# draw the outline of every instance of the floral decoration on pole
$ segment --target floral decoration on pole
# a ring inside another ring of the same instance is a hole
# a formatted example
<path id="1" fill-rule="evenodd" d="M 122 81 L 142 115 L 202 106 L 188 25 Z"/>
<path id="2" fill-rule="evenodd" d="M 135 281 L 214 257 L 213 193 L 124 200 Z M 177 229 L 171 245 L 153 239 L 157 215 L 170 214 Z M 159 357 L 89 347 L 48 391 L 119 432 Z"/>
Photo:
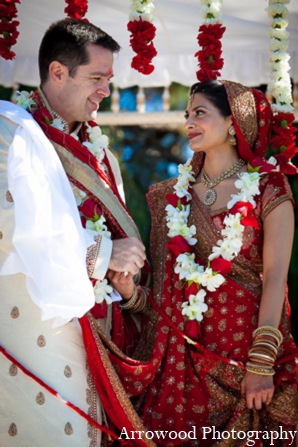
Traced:
<path id="1" fill-rule="evenodd" d="M 204 21 L 202 25 L 199 28 L 199 33 L 197 39 L 199 44 L 202 49 L 198 51 L 195 55 L 198 59 L 199 70 L 196 72 L 197 78 L 201 83 L 207 80 L 217 79 L 220 75 L 220 71 L 223 67 L 224 61 L 222 57 L 222 45 L 220 40 L 224 33 L 226 28 L 221 25 L 221 14 L 222 0 L 201 0 L 201 8 Z"/>
<path id="2" fill-rule="evenodd" d="M 298 152 L 298 148 L 295 145 L 295 135 L 296 129 L 292 124 L 295 118 L 294 114 L 291 113 L 294 109 L 292 105 L 293 101 L 292 94 L 291 82 L 289 74 L 290 66 L 289 64 L 290 56 L 287 51 L 288 45 L 289 33 L 286 29 L 288 24 L 288 8 L 284 5 L 290 3 L 290 0 L 269 0 L 269 5 L 266 10 L 271 20 L 269 27 L 270 47 L 269 45 L 270 77 L 270 81 L 268 88 L 276 102 L 271 106 L 274 114 L 273 123 L 273 136 L 270 141 L 275 157 L 279 163 L 281 171 L 287 174 L 296 174 L 298 170 L 290 161 L 293 156 Z"/>
<path id="3" fill-rule="evenodd" d="M 11 50 L 11 47 L 16 44 L 19 33 L 17 30 L 17 26 L 20 25 L 18 21 L 14 20 L 17 16 L 17 11 L 16 4 L 21 2 L 18 0 L 1 0 L 0 3 L 0 54 L 3 58 L 7 60 L 11 60 L 15 58 L 16 54 Z"/>
<path id="4" fill-rule="evenodd" d="M 64 12 L 71 18 L 82 19 L 85 21 L 89 21 L 84 17 L 87 12 L 88 8 L 88 0 L 66 0 L 66 4 L 69 5 L 65 8 Z"/>
<path id="5" fill-rule="evenodd" d="M 130 41 L 130 45 L 135 53 L 137 53 L 132 60 L 131 67 L 143 74 L 148 75 L 154 71 L 154 65 L 151 63 L 153 58 L 157 55 L 157 52 L 152 41 L 154 39 L 156 32 L 156 28 L 153 24 L 153 13 L 154 7 L 153 0 L 132 0 L 130 9 L 131 9 L 129 17 L 130 20 L 127 25 L 127 29 L 131 32 Z"/>

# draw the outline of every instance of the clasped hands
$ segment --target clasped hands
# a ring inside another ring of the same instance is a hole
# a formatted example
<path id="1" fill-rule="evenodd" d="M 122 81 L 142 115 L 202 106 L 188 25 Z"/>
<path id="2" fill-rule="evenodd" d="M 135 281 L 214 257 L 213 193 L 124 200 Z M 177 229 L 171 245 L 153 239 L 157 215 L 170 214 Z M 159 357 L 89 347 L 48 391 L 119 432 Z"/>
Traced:
<path id="1" fill-rule="evenodd" d="M 133 275 L 136 275 L 143 266 L 146 258 L 145 248 L 141 241 L 134 237 L 129 237 L 129 238 L 113 240 L 113 247 L 107 277 L 110 281 L 112 286 L 120 293 L 123 299 L 127 300 L 132 296 L 134 289 Z M 128 272 L 128 274 L 124 276 L 124 272 Z"/>

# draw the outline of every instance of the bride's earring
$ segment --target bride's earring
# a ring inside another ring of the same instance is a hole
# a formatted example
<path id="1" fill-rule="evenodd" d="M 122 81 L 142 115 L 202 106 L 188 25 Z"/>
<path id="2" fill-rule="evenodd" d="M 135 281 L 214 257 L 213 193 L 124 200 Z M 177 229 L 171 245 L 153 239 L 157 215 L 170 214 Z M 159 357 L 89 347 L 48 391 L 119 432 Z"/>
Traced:
<path id="1" fill-rule="evenodd" d="M 229 138 L 229 142 L 232 146 L 236 146 L 237 145 L 237 141 L 235 137 L 236 132 L 234 127 L 232 124 L 231 127 L 230 127 L 228 132 L 230 136 Z"/>

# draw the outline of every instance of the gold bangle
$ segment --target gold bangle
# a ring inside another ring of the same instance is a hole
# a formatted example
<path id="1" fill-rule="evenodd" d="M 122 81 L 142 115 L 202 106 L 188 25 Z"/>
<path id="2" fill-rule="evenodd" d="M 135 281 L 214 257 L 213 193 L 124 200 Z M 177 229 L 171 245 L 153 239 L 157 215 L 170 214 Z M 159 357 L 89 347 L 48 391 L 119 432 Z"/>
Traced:
<path id="1" fill-rule="evenodd" d="M 275 357 L 273 357 L 267 354 L 268 353 L 260 352 L 249 352 L 249 357 L 252 356 L 262 357 L 266 359 L 271 360 L 274 362 L 275 361 Z"/>
<path id="2" fill-rule="evenodd" d="M 256 365 L 250 362 L 247 362 L 246 365 L 246 369 L 247 371 L 261 375 L 266 375 L 270 376 L 275 374 L 275 370 L 271 367 L 262 366 Z"/>
<path id="3" fill-rule="evenodd" d="M 254 330 L 253 335 L 254 338 L 258 336 L 260 334 L 270 336 L 277 340 L 278 346 L 278 348 L 281 344 L 283 340 L 283 336 L 279 329 L 272 326 L 262 326 Z"/>
<path id="4" fill-rule="evenodd" d="M 122 304 L 119 303 L 119 306 L 124 310 L 128 310 L 132 308 L 135 304 L 138 298 L 138 290 L 136 286 L 134 284 L 134 290 L 132 296 L 128 299 L 130 300 L 126 300 L 126 303 Z"/>
<path id="5" fill-rule="evenodd" d="M 252 348 L 254 348 L 258 346 L 270 349 L 277 355 L 277 353 L 278 351 L 276 346 L 268 342 L 262 341 L 258 341 L 253 343 Z"/>
<path id="6" fill-rule="evenodd" d="M 273 366 L 275 362 L 275 359 L 271 357 L 265 357 L 264 355 L 260 354 L 254 354 L 256 355 L 251 354 L 250 356 L 249 354 L 249 360 L 252 361 L 257 361 L 258 363 L 263 362 L 267 364 L 269 363 Z"/>
<path id="7" fill-rule="evenodd" d="M 276 360 L 276 356 L 274 352 L 272 351 L 260 349 L 259 350 L 255 349 L 250 349 L 248 353 L 248 357 L 256 355 L 258 356 L 259 355 L 266 356 L 268 358 L 272 359 L 274 361 Z"/>
<path id="8" fill-rule="evenodd" d="M 145 308 L 147 304 L 147 294 L 143 287 L 139 286 L 139 298 L 136 302 L 134 306 L 130 309 L 131 313 L 138 313 L 142 312 Z"/>

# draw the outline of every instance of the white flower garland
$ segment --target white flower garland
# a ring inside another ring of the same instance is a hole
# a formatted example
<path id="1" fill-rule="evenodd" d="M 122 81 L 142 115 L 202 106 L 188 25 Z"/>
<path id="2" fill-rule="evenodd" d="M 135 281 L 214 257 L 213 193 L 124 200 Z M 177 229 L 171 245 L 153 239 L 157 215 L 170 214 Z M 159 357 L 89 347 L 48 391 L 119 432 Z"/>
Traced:
<path id="1" fill-rule="evenodd" d="M 137 20 L 141 17 L 143 21 L 147 21 L 151 23 L 153 22 L 154 18 L 153 12 L 155 7 L 154 4 L 154 0 L 132 0 L 131 2 L 129 18 L 130 21 Z"/>
<path id="2" fill-rule="evenodd" d="M 270 47 L 268 48 L 269 52 L 270 82 L 268 85 L 268 89 L 272 94 L 276 101 L 276 103 L 272 105 L 272 110 L 279 112 L 289 112 L 293 111 L 292 101 L 291 84 L 289 73 L 290 67 L 289 62 L 290 56 L 287 51 L 288 45 L 289 34 L 286 30 L 288 23 L 288 8 L 284 5 L 290 3 L 290 0 L 269 0 L 269 5 L 266 9 L 268 15 L 271 19 L 269 26 Z"/>
<path id="3" fill-rule="evenodd" d="M 224 283 L 225 279 L 221 274 L 214 272 L 210 266 L 210 261 L 221 256 L 224 260 L 231 261 L 239 254 L 242 247 L 244 226 L 241 223 L 242 214 L 239 213 L 227 215 L 224 220 L 225 228 L 221 230 L 222 239 L 218 240 L 215 246 L 212 247 L 212 252 L 208 258 L 208 264 L 206 269 L 195 262 L 195 254 L 183 253 L 177 256 L 176 260 L 175 273 L 179 274 L 179 280 L 185 280 L 189 283 L 196 283 L 199 289 L 196 295 L 190 295 L 189 300 L 183 303 L 182 308 L 182 314 L 192 320 L 202 321 L 203 317 L 202 313 L 206 311 L 208 307 L 204 300 L 206 292 L 202 287 L 212 292 L 218 288 Z M 166 215 L 167 226 L 169 229 L 168 236 L 172 238 L 179 235 L 183 237 L 190 245 L 194 245 L 197 241 L 193 236 L 197 233 L 194 225 L 188 227 L 188 218 L 190 210 L 190 204 L 182 205 L 179 201 L 177 207 L 170 205 L 166 205 L 167 217 Z M 239 179 L 235 182 L 235 186 L 241 191 L 237 194 L 233 194 L 227 206 L 229 210 L 238 202 L 250 202 L 255 209 L 256 204 L 254 197 L 260 193 L 259 186 L 261 175 L 257 172 L 245 172 L 239 175 Z M 191 163 L 191 158 L 183 165 L 178 165 L 179 174 L 177 182 L 174 187 L 178 198 L 184 198 L 191 200 L 191 194 L 189 193 L 190 183 L 195 181 L 193 174 Z"/>
<path id="4" fill-rule="evenodd" d="M 107 136 L 103 134 L 99 126 L 97 126 L 91 127 L 86 121 L 87 132 L 89 136 L 89 142 L 83 142 L 83 145 L 87 147 L 94 155 L 100 163 L 103 159 L 105 154 L 103 150 L 108 148 L 109 141 Z"/>
<path id="5" fill-rule="evenodd" d="M 25 110 L 29 109 L 30 110 L 33 105 L 36 105 L 36 103 L 30 96 L 33 92 L 31 91 L 30 93 L 26 91 L 16 91 L 17 97 L 16 101 L 17 105 L 25 109 Z"/>
<path id="6" fill-rule="evenodd" d="M 222 0 L 200 0 L 201 4 L 201 10 L 202 16 L 204 20 L 203 24 L 221 24 L 222 22 L 221 18 L 222 14 Z"/>
<path id="7" fill-rule="evenodd" d="M 108 147 L 108 136 L 103 135 L 99 126 L 92 127 L 86 122 L 87 131 L 89 138 L 89 142 L 83 142 L 83 144 L 97 159 L 100 163 L 104 157 L 104 149 Z M 94 240 L 95 240 L 98 235 L 111 239 L 111 234 L 107 228 L 105 216 L 101 215 L 96 221 L 86 219 L 86 230 Z M 108 284 L 106 279 L 102 280 L 97 280 L 93 288 L 96 302 L 100 304 L 105 300 L 108 305 L 112 303 L 111 293 L 113 292 L 113 288 Z M 37 106 L 36 102 L 29 96 L 33 93 L 32 92 L 22 91 L 21 92 L 17 91 L 17 105 L 18 105 L 26 110 L 31 110 L 32 106 Z M 78 208 L 87 197 L 86 193 L 72 184 L 72 188 Z M 62 121 L 56 117 L 50 125 L 63 131 L 64 127 Z M 78 140 L 78 136 L 74 133 L 70 135 Z"/>

